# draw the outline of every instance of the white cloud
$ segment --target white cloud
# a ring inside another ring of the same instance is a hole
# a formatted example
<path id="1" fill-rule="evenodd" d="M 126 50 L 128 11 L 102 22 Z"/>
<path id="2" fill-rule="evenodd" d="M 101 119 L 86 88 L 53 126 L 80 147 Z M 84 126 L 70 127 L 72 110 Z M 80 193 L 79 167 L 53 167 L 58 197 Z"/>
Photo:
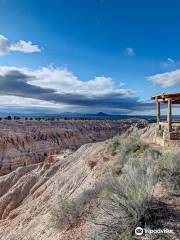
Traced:
<path id="1" fill-rule="evenodd" d="M 8 55 L 7 54 L 12 51 L 17 51 L 27 53 L 39 52 L 41 51 L 38 45 L 34 45 L 31 41 L 27 41 L 27 42 L 23 40 L 17 41 L 19 42 L 14 42 L 14 43 L 8 40 L 7 38 L 2 35 L 0 35 L 0 56 Z"/>
<path id="2" fill-rule="evenodd" d="M 152 76 L 148 76 L 146 79 L 154 83 L 155 84 L 161 85 L 163 87 L 170 87 L 175 85 L 179 85 L 180 83 L 180 69 L 177 69 L 177 70 L 169 72 L 166 72 L 161 74 L 157 74 Z"/>
<path id="3" fill-rule="evenodd" d="M 87 94 L 85 95 L 91 96 L 105 94 L 112 94 L 112 93 L 129 95 L 135 92 L 130 89 L 121 88 L 121 86 L 124 86 L 124 83 L 120 83 L 116 84 L 111 77 L 99 76 L 95 77 L 92 79 L 85 81 L 81 80 L 69 70 L 65 68 L 51 67 L 53 66 L 39 68 L 34 70 L 29 68 L 21 68 L 13 66 L 0 66 L 0 76 L 6 76 L 9 72 L 13 71 L 17 71 L 29 76 L 28 84 L 46 89 L 49 88 L 54 90 L 55 92 L 60 93 Z"/>
<path id="4" fill-rule="evenodd" d="M 28 68 L 20 68 L 12 66 L 0 66 L 0 94 L 1 108 L 16 107 L 22 108 L 31 107 L 34 111 L 38 109 L 36 107 L 54 109 L 60 109 L 66 111 L 82 111 L 86 112 L 101 111 L 105 111 L 109 112 L 116 111 L 123 113 L 131 112 L 137 109 L 140 111 L 144 111 L 146 109 L 151 109 L 152 105 L 148 103 L 142 102 L 135 96 L 133 90 L 129 89 L 121 88 L 121 84 L 118 86 L 112 78 L 103 76 L 98 76 L 86 81 L 81 80 L 69 70 L 61 68 L 49 67 L 43 67 L 35 70 Z"/>
<path id="5" fill-rule="evenodd" d="M 127 55 L 132 57 L 135 56 L 135 53 L 133 48 L 129 47 L 126 48 L 126 53 Z"/>
<path id="6" fill-rule="evenodd" d="M 16 106 L 21 107 L 33 107 L 33 106 L 45 108 L 57 108 L 59 109 L 67 107 L 67 105 L 59 103 L 54 103 L 41 100 L 37 99 L 29 98 L 14 96 L 0 96 L 1 107 L 12 107 Z"/>
<path id="7" fill-rule="evenodd" d="M 90 95 L 98 94 L 113 93 L 111 92 L 121 93 L 125 94 L 130 92 L 130 90 L 126 89 L 116 88 L 116 85 L 112 78 L 103 76 L 93 77 L 95 78 L 87 81 L 83 81 L 81 80 L 75 75 L 70 71 L 66 69 L 50 67 L 44 67 L 33 71 L 33 70 L 29 69 L 25 69 L 23 70 L 26 74 L 35 76 L 34 77 L 34 79 L 30 80 L 29 83 L 36 86 L 55 89 L 57 92 L 62 93 L 84 93 Z"/>
<path id="8" fill-rule="evenodd" d="M 26 42 L 26 41 L 21 40 L 19 41 L 11 44 L 10 49 L 12 51 L 19 51 L 27 53 L 39 52 L 41 51 L 38 45 L 34 45 L 31 41 Z"/>

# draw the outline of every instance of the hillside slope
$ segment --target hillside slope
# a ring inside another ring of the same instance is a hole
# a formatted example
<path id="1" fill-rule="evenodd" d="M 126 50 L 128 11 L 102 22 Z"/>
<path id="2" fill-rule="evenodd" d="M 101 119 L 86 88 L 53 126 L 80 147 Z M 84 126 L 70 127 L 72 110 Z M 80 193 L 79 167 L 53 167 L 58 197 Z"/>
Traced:
<path id="1" fill-rule="evenodd" d="M 106 144 L 104 143 L 98 143 L 94 144 L 88 144 L 83 146 L 72 155 L 67 158 L 61 159 L 56 164 L 36 164 L 31 166 L 26 169 L 25 167 L 19 168 L 13 172 L 0 178 L 0 187 L 1 191 L 0 206 L 0 217 L 5 220 L 0 221 L 0 239 L 6 240 L 7 239 L 14 239 L 18 240 L 23 239 L 64 239 L 65 234 L 60 233 L 59 230 L 51 226 L 52 223 L 51 218 L 51 210 L 57 203 L 59 196 L 68 197 L 75 197 L 77 196 L 87 189 L 91 188 L 101 179 L 105 178 L 106 172 L 105 166 L 101 165 L 101 166 L 98 172 L 96 168 L 92 171 L 90 167 L 88 166 L 87 161 L 91 160 L 102 161 L 104 151 Z M 80 230 L 78 228 L 76 235 L 80 234 Z M 66 239 L 70 239 L 69 235 Z M 99 163 L 97 167 L 99 168 Z M 19 204 L 20 206 L 16 208 Z"/>
<path id="2" fill-rule="evenodd" d="M 47 240 L 106 239 L 130 239 L 135 227 L 139 225 L 144 226 L 148 225 L 152 228 L 156 218 L 156 228 L 166 224 L 167 227 L 173 229 L 173 234 L 170 235 L 171 239 L 178 239 L 178 223 L 180 215 L 180 205 L 179 198 L 172 195 L 168 192 L 167 187 L 156 179 L 156 175 L 157 167 L 159 172 L 159 165 L 160 153 L 151 149 L 147 146 L 140 143 L 137 136 L 131 133 L 130 136 L 124 136 L 98 143 L 85 144 L 72 154 L 66 157 L 62 155 L 58 156 L 56 163 L 40 163 L 25 167 L 21 167 L 10 173 L 0 177 L 0 239 L 7 240 Z M 166 212 L 168 212 L 168 216 L 160 216 L 158 211 L 163 211 L 164 207 L 161 206 L 166 206 Z M 150 208 L 151 204 L 157 211 L 153 212 Z M 167 160 L 161 159 L 161 166 Z M 157 239 L 166 239 L 162 237 Z"/>

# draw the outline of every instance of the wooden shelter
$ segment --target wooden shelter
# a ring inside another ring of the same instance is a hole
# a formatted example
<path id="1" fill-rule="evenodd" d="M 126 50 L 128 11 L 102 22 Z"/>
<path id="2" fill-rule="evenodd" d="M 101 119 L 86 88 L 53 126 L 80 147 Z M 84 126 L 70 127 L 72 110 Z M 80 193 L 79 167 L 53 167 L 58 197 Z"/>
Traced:
<path id="1" fill-rule="evenodd" d="M 151 100 L 156 100 L 157 108 L 157 122 L 159 130 L 162 130 L 163 127 L 169 135 L 169 139 L 180 140 L 180 121 L 173 121 L 172 116 L 172 106 L 175 104 L 180 104 L 180 92 L 176 93 L 164 93 L 160 95 L 153 96 L 152 95 Z M 161 122 L 161 103 L 164 103 L 168 105 L 167 117 L 167 121 L 163 122 L 162 120 Z"/>

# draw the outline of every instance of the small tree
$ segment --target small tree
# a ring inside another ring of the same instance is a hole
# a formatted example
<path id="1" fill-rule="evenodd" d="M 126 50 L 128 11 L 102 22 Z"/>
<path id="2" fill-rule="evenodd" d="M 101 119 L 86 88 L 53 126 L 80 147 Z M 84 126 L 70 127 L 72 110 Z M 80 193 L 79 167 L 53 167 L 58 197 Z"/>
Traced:
<path id="1" fill-rule="evenodd" d="M 11 116 L 7 116 L 6 119 L 8 120 L 12 120 L 12 117 Z"/>

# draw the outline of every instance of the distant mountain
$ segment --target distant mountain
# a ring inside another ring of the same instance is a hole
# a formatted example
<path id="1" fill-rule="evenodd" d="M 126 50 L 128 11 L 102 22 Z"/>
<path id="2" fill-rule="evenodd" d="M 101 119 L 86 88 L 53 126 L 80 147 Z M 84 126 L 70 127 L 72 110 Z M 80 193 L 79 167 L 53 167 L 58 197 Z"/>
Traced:
<path id="1" fill-rule="evenodd" d="M 60 114 L 52 113 L 48 113 L 50 114 L 39 112 L 35 112 L 30 113 L 26 112 L 0 112 L 0 117 L 5 117 L 9 115 L 13 116 L 24 117 L 33 117 L 52 118 L 59 118 L 64 119 L 62 118 L 72 119 L 70 118 L 79 119 L 108 119 L 106 120 L 110 119 L 114 120 L 123 119 L 134 118 L 145 119 L 149 121 L 150 122 L 155 122 L 156 120 L 156 116 L 148 115 L 133 115 L 115 114 L 108 114 L 103 112 L 99 112 L 94 114 L 90 113 L 84 113 L 70 112 L 58 113 Z M 180 119 L 180 116 L 177 115 L 172 117 L 174 117 L 174 119 Z M 165 116 L 161 116 L 162 120 L 166 120 L 167 117 Z"/>
<path id="2" fill-rule="evenodd" d="M 111 116 L 111 115 L 101 112 L 98 113 L 94 115 L 98 116 L 107 117 Z"/>

